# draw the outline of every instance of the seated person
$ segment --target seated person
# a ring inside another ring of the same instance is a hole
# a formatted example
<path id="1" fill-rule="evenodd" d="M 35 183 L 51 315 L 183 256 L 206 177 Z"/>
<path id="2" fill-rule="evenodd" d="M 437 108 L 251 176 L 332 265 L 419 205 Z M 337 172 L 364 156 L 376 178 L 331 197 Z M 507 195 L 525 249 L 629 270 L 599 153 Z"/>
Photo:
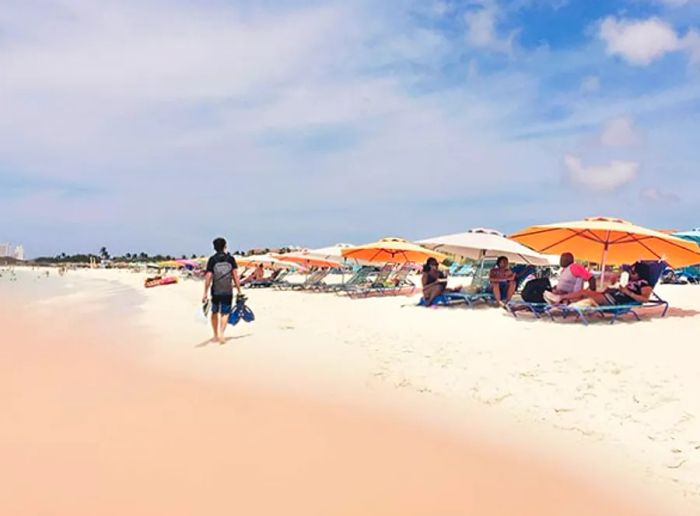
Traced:
<path id="1" fill-rule="evenodd" d="M 439 270 L 439 266 L 438 261 L 434 258 L 430 256 L 424 265 L 421 280 L 423 291 L 423 298 L 426 306 L 430 306 L 436 298 L 445 292 L 457 292 L 461 290 L 461 287 L 451 289 L 447 288 L 447 278 L 445 273 Z"/>
<path id="2" fill-rule="evenodd" d="M 643 263 L 637 263 L 629 269 L 629 281 L 625 287 L 609 288 L 602 292 L 586 289 L 561 296 L 561 302 L 568 302 L 572 303 L 584 300 L 590 300 L 598 306 L 607 306 L 622 305 L 641 304 L 648 301 L 652 293 L 653 289 L 648 280 L 649 274 L 649 270 L 647 265 Z"/>
<path id="3" fill-rule="evenodd" d="M 258 264 L 255 268 L 253 272 L 244 279 L 242 280 L 241 284 L 248 284 L 253 282 L 262 280 L 264 277 L 264 268 L 262 264 Z"/>
<path id="4" fill-rule="evenodd" d="M 550 292 L 544 292 L 544 298 L 548 303 L 555 304 L 562 302 L 562 297 L 582 289 L 585 281 L 589 282 L 589 289 L 595 291 L 596 289 L 596 281 L 592 273 L 580 264 L 575 263 L 573 254 L 567 252 L 560 255 L 560 265 L 562 268 L 558 282 L 554 289 Z"/>
<path id="5" fill-rule="evenodd" d="M 497 259 L 496 266 L 489 272 L 489 281 L 497 304 L 504 306 L 512 297 L 516 289 L 516 278 L 515 274 L 509 267 L 509 261 L 507 257 L 502 256 Z"/>

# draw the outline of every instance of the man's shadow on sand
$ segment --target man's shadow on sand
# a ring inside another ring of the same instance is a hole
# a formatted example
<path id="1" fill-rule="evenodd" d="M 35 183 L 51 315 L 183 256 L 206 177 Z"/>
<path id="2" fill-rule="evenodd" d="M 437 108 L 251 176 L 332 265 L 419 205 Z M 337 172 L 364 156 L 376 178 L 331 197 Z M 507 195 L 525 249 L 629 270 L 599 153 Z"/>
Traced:
<path id="1" fill-rule="evenodd" d="M 225 337 L 224 342 L 213 341 L 211 338 L 199 343 L 194 346 L 196 348 L 200 348 L 205 347 L 209 345 L 219 345 L 219 346 L 227 344 L 229 341 L 243 339 L 252 336 L 252 332 L 247 334 L 244 334 L 235 336 L 231 336 Z"/>

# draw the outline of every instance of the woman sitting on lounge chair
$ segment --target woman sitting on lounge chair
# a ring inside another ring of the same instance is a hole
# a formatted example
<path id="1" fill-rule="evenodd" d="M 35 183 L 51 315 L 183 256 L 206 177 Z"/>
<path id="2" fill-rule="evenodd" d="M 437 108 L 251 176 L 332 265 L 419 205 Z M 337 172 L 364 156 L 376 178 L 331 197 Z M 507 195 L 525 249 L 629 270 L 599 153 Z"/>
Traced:
<path id="1" fill-rule="evenodd" d="M 496 266 L 490 271 L 489 278 L 495 300 L 497 304 L 503 306 L 510 301 L 516 289 L 516 276 L 509 266 L 509 261 L 507 257 L 502 256 L 497 259 Z"/>
<path id="2" fill-rule="evenodd" d="M 648 280 L 649 274 L 649 270 L 647 265 L 643 263 L 636 263 L 629 271 L 629 281 L 625 287 L 609 288 L 602 292 L 587 289 L 562 296 L 561 303 L 572 303 L 584 300 L 590 300 L 598 306 L 631 305 L 645 303 L 650 299 L 653 289 Z"/>
<path id="3" fill-rule="evenodd" d="M 447 278 L 444 272 L 440 271 L 438 261 L 431 256 L 426 262 L 423 268 L 421 281 L 423 289 L 423 298 L 426 306 L 430 306 L 437 297 L 446 292 L 457 292 L 461 291 L 461 287 L 455 288 L 447 288 Z"/>

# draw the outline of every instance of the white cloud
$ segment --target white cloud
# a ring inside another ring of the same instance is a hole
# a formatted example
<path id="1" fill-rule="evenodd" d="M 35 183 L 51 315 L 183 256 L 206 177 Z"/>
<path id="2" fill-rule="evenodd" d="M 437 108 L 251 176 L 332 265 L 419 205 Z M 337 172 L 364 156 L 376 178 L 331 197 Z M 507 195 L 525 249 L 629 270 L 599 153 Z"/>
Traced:
<path id="1" fill-rule="evenodd" d="M 580 87 L 581 91 L 587 93 L 591 93 L 599 91 L 600 87 L 600 78 L 597 76 L 586 76 L 581 82 Z"/>
<path id="2" fill-rule="evenodd" d="M 634 123 L 631 118 L 622 116 L 614 118 L 606 122 L 601 133 L 600 140 L 603 145 L 609 147 L 624 147 L 637 145 L 641 140 L 638 130 L 634 127 Z"/>
<path id="3" fill-rule="evenodd" d="M 513 41 L 516 33 L 512 32 L 507 36 L 504 37 L 500 35 L 497 28 L 500 14 L 497 5 L 488 3 L 490 4 L 482 4 L 478 9 L 467 12 L 464 17 L 466 25 L 466 38 L 468 43 L 477 48 L 482 48 L 494 51 L 508 54 L 512 53 L 513 47 Z"/>
<path id="4" fill-rule="evenodd" d="M 647 188 L 640 191 L 640 198 L 644 201 L 652 202 L 657 203 L 673 203 L 681 201 L 677 194 L 659 189 L 660 188 L 650 187 L 652 188 Z"/>
<path id="5" fill-rule="evenodd" d="M 656 17 L 645 20 L 618 20 L 613 17 L 608 17 L 601 22 L 599 36 L 606 44 L 606 50 L 609 55 L 615 55 L 621 57 L 631 64 L 641 66 L 645 66 L 668 53 L 683 49 L 682 43 L 672 26 Z"/>
<path id="6" fill-rule="evenodd" d="M 634 180 L 637 176 L 639 167 L 638 163 L 630 161 L 613 161 L 605 165 L 593 166 L 586 167 L 582 163 L 581 159 L 572 155 L 567 155 L 564 160 L 569 178 L 573 184 L 580 186 L 593 191 L 604 192 L 610 192 L 618 189 Z"/>

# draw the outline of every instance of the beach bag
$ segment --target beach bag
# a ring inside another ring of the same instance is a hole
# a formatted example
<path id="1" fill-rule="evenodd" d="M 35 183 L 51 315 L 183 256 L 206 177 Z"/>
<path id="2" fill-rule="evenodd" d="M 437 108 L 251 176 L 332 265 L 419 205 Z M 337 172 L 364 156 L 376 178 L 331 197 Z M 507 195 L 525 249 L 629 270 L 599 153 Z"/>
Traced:
<path id="1" fill-rule="evenodd" d="M 546 302 L 543 296 L 545 291 L 551 291 L 552 289 L 550 281 L 548 278 L 538 278 L 531 280 L 525 285 L 521 294 L 523 301 L 530 303 L 544 303 Z"/>

